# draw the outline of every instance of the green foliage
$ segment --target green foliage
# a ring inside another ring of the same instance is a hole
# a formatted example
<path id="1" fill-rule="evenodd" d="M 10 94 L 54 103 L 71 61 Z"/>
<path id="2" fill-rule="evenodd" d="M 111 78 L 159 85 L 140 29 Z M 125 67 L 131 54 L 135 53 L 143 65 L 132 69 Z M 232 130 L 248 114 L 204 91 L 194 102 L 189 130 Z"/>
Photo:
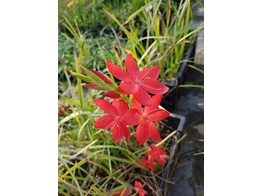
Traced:
<path id="1" fill-rule="evenodd" d="M 61 102 L 69 108 L 65 114 L 59 117 L 58 138 L 58 186 L 60 195 L 112 195 L 113 191 L 117 190 L 121 187 L 132 187 L 135 180 L 137 179 L 152 186 L 158 182 L 159 176 L 153 173 L 148 169 L 144 168 L 139 162 L 141 158 L 149 148 L 147 145 L 139 146 L 135 139 L 133 131 L 130 141 L 123 140 L 117 143 L 113 139 L 110 132 L 94 128 L 95 120 L 104 114 L 94 104 L 92 100 L 100 96 L 99 94 L 89 89 L 86 96 L 83 91 L 81 78 L 77 78 L 76 85 L 71 84 L 67 74 L 65 74 L 69 85 L 70 95 L 63 94 L 59 94 Z M 73 51 L 74 61 L 73 67 L 75 71 L 71 73 L 79 77 L 81 72 L 80 68 L 86 49 L 84 46 L 85 40 L 82 35 L 77 30 L 73 29 L 69 22 L 68 29 L 74 34 L 73 43 L 74 47 Z M 88 75 L 92 75 L 94 82 L 103 85 L 104 83 L 101 79 L 93 75 L 88 70 L 84 70 Z M 86 81 L 92 82 L 90 77 L 83 77 L 82 79 Z M 164 145 L 166 139 L 157 145 Z M 171 137 L 175 132 L 174 130 L 167 138 Z M 148 178 L 150 175 L 150 181 Z"/>
<path id="2" fill-rule="evenodd" d="M 108 20 L 107 16 L 103 13 L 103 8 L 112 10 L 119 18 L 124 20 L 129 14 L 133 12 L 134 9 L 132 5 L 129 1 L 115 0 L 116 1 L 100 0 L 73 0 L 67 1 L 63 0 L 59 0 L 58 11 L 58 22 L 59 28 L 62 32 L 66 32 L 67 30 L 63 25 L 64 21 L 65 23 L 64 17 L 66 17 L 70 23 L 74 23 L 75 19 L 78 24 L 79 28 L 82 33 L 91 33 L 95 36 L 99 35 L 99 33 L 103 28 L 110 27 L 117 28 L 113 21 Z M 134 6 L 137 7 L 144 1 L 140 0 L 138 1 L 134 1 Z"/>
<path id="3" fill-rule="evenodd" d="M 64 23 L 64 17 L 68 18 L 69 22 L 73 23 L 75 19 L 81 28 L 89 27 L 89 30 L 95 29 L 97 28 L 96 24 L 101 20 L 103 19 L 101 16 L 100 11 L 103 5 L 104 0 L 70 0 L 72 1 L 59 0 L 58 11 L 58 17 L 59 21 L 58 22 L 60 29 L 65 30 L 62 24 Z"/>
<path id="4" fill-rule="evenodd" d="M 103 10 L 111 19 L 115 21 L 122 31 L 128 38 L 128 42 L 124 45 L 121 46 L 123 50 L 121 52 L 132 53 L 133 57 L 137 60 L 141 68 L 148 67 L 155 65 L 160 65 L 162 69 L 161 70 L 160 76 L 162 80 L 170 80 L 174 77 L 178 70 L 180 65 L 184 61 L 184 56 L 189 46 L 195 42 L 196 34 L 199 30 L 203 28 L 203 25 L 192 31 L 189 30 L 192 23 L 192 14 L 190 4 L 190 0 L 184 0 L 179 4 L 172 4 L 170 0 L 168 0 L 165 4 L 161 1 L 150 1 L 127 18 L 127 20 L 123 23 L 109 10 Z M 142 23 L 140 27 L 136 27 L 134 20 L 137 16 Z M 116 39 L 121 39 L 121 37 L 116 37 Z M 119 57 L 123 55 L 120 52 Z"/>

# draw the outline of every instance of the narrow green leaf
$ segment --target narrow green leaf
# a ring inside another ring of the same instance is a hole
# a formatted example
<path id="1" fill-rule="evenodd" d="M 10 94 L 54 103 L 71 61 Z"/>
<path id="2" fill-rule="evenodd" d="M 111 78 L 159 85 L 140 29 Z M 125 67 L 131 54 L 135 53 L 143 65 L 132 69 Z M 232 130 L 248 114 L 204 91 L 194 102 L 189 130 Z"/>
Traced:
<path id="1" fill-rule="evenodd" d="M 91 190 L 92 188 L 95 192 L 96 193 L 100 196 L 107 196 L 107 194 L 105 194 L 99 190 L 99 189 L 94 186 L 91 186 Z"/>
<path id="2" fill-rule="evenodd" d="M 179 85 L 179 87 L 187 87 L 190 88 L 188 87 L 193 88 L 200 88 L 204 89 L 204 86 L 202 85 L 186 84 L 184 85 Z"/>
<path id="3" fill-rule="evenodd" d="M 195 66 L 191 65 L 186 65 L 189 67 L 196 70 L 197 71 L 203 74 L 204 74 L 204 71 L 200 69 Z"/>
<path id="4" fill-rule="evenodd" d="M 95 74 L 89 70 L 85 68 L 82 66 L 79 67 L 84 71 L 84 72 L 87 76 L 93 79 L 95 84 L 104 85 L 106 84 L 102 79 Z"/>
<path id="5" fill-rule="evenodd" d="M 115 89 L 112 85 L 107 84 L 101 79 L 90 71 L 88 70 L 87 69 L 87 73 L 90 75 L 88 76 L 81 74 L 76 73 L 72 71 L 68 70 L 71 74 L 78 78 L 79 78 L 85 82 L 93 84 L 96 84 L 100 86 L 96 88 L 98 89 L 96 90 L 112 91 L 116 90 Z"/>
<path id="6" fill-rule="evenodd" d="M 145 10 L 145 8 L 152 4 L 156 2 L 158 2 L 158 0 L 153 0 L 155 1 L 152 1 L 147 4 L 143 6 L 132 14 L 133 15 L 130 15 L 126 21 L 123 23 L 126 24 L 130 22 L 130 20 L 131 20 L 138 15 L 141 11 Z"/>
<path id="7" fill-rule="evenodd" d="M 121 29 L 127 36 L 127 37 L 131 37 L 131 35 L 129 31 L 123 26 L 115 16 L 107 11 L 108 10 L 103 9 L 106 14 L 116 22 Z"/>

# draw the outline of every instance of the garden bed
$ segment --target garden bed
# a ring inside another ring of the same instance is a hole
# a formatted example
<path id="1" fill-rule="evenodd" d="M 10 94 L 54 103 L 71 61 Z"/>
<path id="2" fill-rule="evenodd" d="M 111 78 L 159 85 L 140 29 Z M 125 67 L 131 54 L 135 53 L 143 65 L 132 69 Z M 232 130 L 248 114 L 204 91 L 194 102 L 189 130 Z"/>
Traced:
<path id="1" fill-rule="evenodd" d="M 85 30 L 85 25 L 89 25 L 94 21 L 89 20 L 88 24 L 83 23 L 79 19 L 99 13 L 94 10 L 87 16 L 85 11 L 81 13 L 76 22 L 72 20 L 66 21 L 65 38 L 60 37 L 59 64 L 59 85 L 64 85 L 61 81 L 68 82 L 67 93 L 59 86 L 59 131 L 59 195 L 81 195 L 120 196 L 122 192 L 127 196 L 131 196 L 135 192 L 154 196 L 167 195 L 169 188 L 173 183 L 172 175 L 179 159 L 180 144 L 185 136 L 185 126 L 188 116 L 176 112 L 181 95 L 180 85 L 185 83 L 186 75 L 191 71 L 188 60 L 194 56 L 194 45 L 190 47 L 194 40 L 193 32 L 189 30 L 190 18 L 190 1 L 185 1 L 178 5 L 170 6 L 171 0 L 166 3 L 154 1 L 142 6 L 138 6 L 131 15 L 120 17 L 122 9 L 117 10 L 104 7 L 99 10 L 111 23 L 104 21 L 93 29 Z M 83 0 L 77 4 L 73 0 L 70 9 L 75 9 L 74 14 L 80 13 L 76 11 L 78 7 L 83 10 Z M 135 64 L 131 58 L 131 54 L 140 67 L 134 68 Z M 162 82 L 168 77 L 172 82 Z M 128 56 L 126 63 L 123 58 Z M 144 32 L 143 39 L 140 31 Z M 143 84 L 144 92 L 140 89 Z M 137 27 L 137 18 L 140 22 Z M 153 103 L 150 107 L 149 100 Z M 135 122 L 138 116 L 140 120 Z M 109 2 L 108 6 L 114 5 Z M 145 91 L 150 95 L 146 96 Z M 84 85 L 87 89 L 83 89 Z"/>

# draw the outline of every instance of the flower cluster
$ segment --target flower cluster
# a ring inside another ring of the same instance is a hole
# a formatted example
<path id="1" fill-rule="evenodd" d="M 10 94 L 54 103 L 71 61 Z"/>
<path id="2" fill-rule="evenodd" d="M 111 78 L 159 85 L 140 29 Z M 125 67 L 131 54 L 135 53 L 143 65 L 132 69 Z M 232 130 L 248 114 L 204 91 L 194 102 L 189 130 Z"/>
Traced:
<path id="1" fill-rule="evenodd" d="M 134 188 L 135 192 L 137 192 L 139 196 L 143 196 L 147 195 L 147 193 L 144 189 L 142 183 L 138 181 L 135 181 L 135 187 Z"/>
<path id="2" fill-rule="evenodd" d="M 109 97 L 113 99 L 112 103 L 103 99 L 95 99 L 94 103 L 103 110 L 106 114 L 97 120 L 94 126 L 95 128 L 110 129 L 113 137 L 116 142 L 120 141 L 124 136 L 127 141 L 130 137 L 130 132 L 127 126 L 133 126 L 137 125 L 136 130 L 136 138 L 139 144 L 140 145 L 144 144 L 149 138 L 154 141 L 160 142 L 161 138 L 156 126 L 157 122 L 166 118 L 170 115 L 167 111 L 158 108 L 159 105 L 162 99 L 162 95 L 170 89 L 157 81 L 161 67 L 157 66 L 139 71 L 137 64 L 130 53 L 126 58 L 124 63 L 127 70 L 125 70 L 114 64 L 108 60 L 106 62 L 107 68 L 114 77 L 122 81 L 119 86 L 109 77 L 95 70 L 91 70 L 91 73 L 87 71 L 83 69 L 81 70 L 88 75 L 92 74 L 100 79 L 100 84 L 96 83 L 91 83 L 85 84 L 85 87 L 101 90 L 110 90 L 103 93 L 103 96 Z M 150 97 L 148 93 L 155 94 L 154 96 Z M 99 81 L 94 79 L 94 82 Z"/>
<path id="3" fill-rule="evenodd" d="M 158 142 L 162 141 L 160 134 L 157 128 L 157 122 L 163 120 L 171 115 L 170 113 L 163 109 L 159 109 L 163 94 L 167 92 L 169 88 L 157 81 L 160 71 L 160 66 L 155 66 L 151 68 L 146 68 L 140 71 L 136 63 L 131 54 L 128 54 L 124 62 L 125 67 L 124 69 L 108 60 L 106 62 L 107 67 L 111 74 L 111 78 L 104 74 L 94 70 L 87 70 L 81 66 L 80 68 L 85 75 L 75 73 L 74 75 L 87 82 L 83 87 L 104 91 L 103 96 L 111 98 L 112 102 L 105 99 L 94 99 L 93 102 L 106 113 L 95 121 L 94 128 L 107 129 L 111 131 L 114 141 L 116 142 L 120 141 L 123 137 L 128 141 L 130 138 L 130 127 L 134 126 L 131 130 L 135 131 L 135 136 L 139 145 L 145 144 L 148 139 Z M 140 160 L 140 164 L 154 172 L 158 163 L 163 166 L 169 156 L 164 152 L 161 146 L 157 146 L 151 145 L 144 158 Z M 142 183 L 136 180 L 133 190 L 140 196 L 144 196 L 148 194 L 144 189 Z M 131 195 L 132 190 L 128 187 L 123 188 L 114 193 L 114 196 L 123 195 L 127 196 Z M 119 80 L 120 80 L 120 84 L 116 83 L 113 76 Z"/>
<path id="4" fill-rule="evenodd" d="M 139 196 L 144 196 L 148 194 L 147 191 L 145 191 L 141 182 L 139 181 L 135 181 L 135 183 L 133 189 L 137 194 Z M 125 187 L 117 191 L 112 195 L 114 196 L 131 196 L 132 194 L 132 189 L 129 187 Z"/>
<path id="5" fill-rule="evenodd" d="M 166 162 L 166 159 L 170 157 L 163 151 L 163 150 L 161 146 L 150 146 L 150 150 L 147 151 L 146 158 L 142 159 L 141 160 L 140 162 L 144 167 L 149 168 L 153 171 L 154 171 L 157 164 L 156 161 L 161 165 L 164 166 Z"/>

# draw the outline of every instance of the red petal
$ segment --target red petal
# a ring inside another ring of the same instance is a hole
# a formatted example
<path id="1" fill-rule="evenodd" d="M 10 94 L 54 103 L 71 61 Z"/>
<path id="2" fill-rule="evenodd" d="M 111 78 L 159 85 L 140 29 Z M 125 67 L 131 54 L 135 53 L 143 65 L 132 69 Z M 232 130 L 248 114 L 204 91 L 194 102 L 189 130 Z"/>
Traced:
<path id="1" fill-rule="evenodd" d="M 138 196 L 143 196 L 147 195 L 147 193 L 143 188 L 143 186 L 141 182 L 137 181 L 135 181 L 135 185 L 133 189 L 134 189 L 134 191 L 138 193 Z"/>
<path id="2" fill-rule="evenodd" d="M 162 94 L 166 93 L 169 89 L 169 88 L 159 82 L 155 80 L 149 79 L 145 80 L 141 83 L 141 85 L 146 91 L 147 91 L 154 94 Z"/>
<path id="3" fill-rule="evenodd" d="M 105 100 L 101 99 L 94 99 L 93 102 L 98 106 L 106 113 L 111 115 L 115 115 L 116 113 L 116 109 L 115 107 L 111 105 L 111 103 Z"/>
<path id="4" fill-rule="evenodd" d="M 127 81 L 128 81 L 131 79 L 127 76 L 129 75 L 127 71 L 124 70 L 118 66 L 114 64 L 108 60 L 106 60 L 106 63 L 109 70 L 113 75 L 114 76 L 120 80 Z"/>
<path id="5" fill-rule="evenodd" d="M 143 188 L 143 186 L 141 182 L 139 181 L 135 181 L 135 187 L 139 188 Z"/>
<path id="6" fill-rule="evenodd" d="M 134 94 L 134 98 L 142 105 L 146 106 L 150 106 L 152 104 L 150 98 L 148 94 L 143 88 L 139 87 L 138 91 Z"/>
<path id="7" fill-rule="evenodd" d="M 153 107 L 157 108 L 161 102 L 162 98 L 162 94 L 158 95 L 155 95 L 151 97 L 152 105 L 151 107 Z"/>
<path id="8" fill-rule="evenodd" d="M 160 134 L 156 127 L 154 123 L 151 122 L 149 125 L 149 138 L 153 140 L 154 141 L 158 142 L 162 141 L 161 136 L 160 138 Z"/>
<path id="9" fill-rule="evenodd" d="M 106 115 L 101 117 L 95 122 L 94 127 L 96 128 L 100 128 L 105 129 L 112 128 L 114 126 L 115 122 L 114 116 L 108 115 Z"/>
<path id="10" fill-rule="evenodd" d="M 152 161 L 153 160 L 141 159 L 140 162 L 145 168 L 150 168 L 153 172 L 155 169 L 156 162 L 155 164 L 154 160 Z"/>
<path id="11" fill-rule="evenodd" d="M 143 70 L 139 73 L 139 77 L 141 80 L 148 79 L 157 80 L 158 77 L 160 72 L 160 66 L 156 66 L 152 68 L 147 68 Z"/>
<path id="12" fill-rule="evenodd" d="M 133 99 L 133 103 L 132 104 L 134 109 L 137 109 L 139 115 L 143 115 L 143 111 L 141 105 L 138 101 L 135 100 L 137 99 Z"/>
<path id="13" fill-rule="evenodd" d="M 146 106 L 144 110 L 144 113 L 148 114 L 151 110 L 158 109 L 159 104 L 160 104 L 162 99 L 162 95 L 155 95 L 150 98 L 152 103 L 150 106 Z"/>
<path id="14" fill-rule="evenodd" d="M 136 138 L 139 144 L 140 145 L 144 144 L 148 138 L 149 136 L 149 128 L 147 123 L 145 123 L 147 122 L 143 120 L 143 122 L 142 120 L 138 126 L 137 125 L 136 134 Z"/>
<path id="15" fill-rule="evenodd" d="M 119 94 L 114 92 L 115 91 L 108 91 L 110 92 L 106 92 L 101 95 L 103 96 L 113 98 L 118 98 L 121 96 Z"/>
<path id="16" fill-rule="evenodd" d="M 66 114 L 64 113 L 66 112 L 62 109 L 58 109 L 58 113 L 62 115 Z"/>
<path id="17" fill-rule="evenodd" d="M 112 104 L 116 109 L 117 110 L 117 114 L 121 117 L 123 117 L 123 115 L 127 112 L 128 108 L 128 106 L 126 102 L 122 100 L 113 100 Z"/>
<path id="18" fill-rule="evenodd" d="M 163 166 L 164 166 L 166 162 L 166 159 L 170 157 L 169 156 L 165 154 L 162 154 L 158 156 L 160 157 L 156 160 Z"/>
<path id="19" fill-rule="evenodd" d="M 112 130 L 112 134 L 115 142 L 117 142 L 122 139 L 123 136 L 125 136 L 127 140 L 130 138 L 130 133 L 126 126 L 122 123 L 121 122 L 117 124 L 112 128 L 111 132 Z"/>
<path id="20" fill-rule="evenodd" d="M 170 116 L 170 113 L 164 110 L 160 109 L 156 109 L 151 111 L 147 114 L 147 118 L 151 121 L 159 121 L 164 119 Z"/>
<path id="21" fill-rule="evenodd" d="M 106 83 L 108 84 L 112 84 L 112 83 L 108 76 L 105 75 L 95 70 L 91 70 L 91 72 L 92 72 L 100 78 Z"/>
<path id="22" fill-rule="evenodd" d="M 119 90 L 123 93 L 126 94 L 130 95 L 128 94 L 133 94 L 137 92 L 138 90 L 138 85 L 133 81 L 126 81 L 122 82 L 119 86 Z"/>
<path id="23" fill-rule="evenodd" d="M 124 123 L 120 122 L 120 128 L 122 132 L 123 130 L 122 134 L 123 132 L 123 136 L 125 136 L 126 140 L 129 140 L 130 138 L 130 132 Z"/>
<path id="24" fill-rule="evenodd" d="M 150 150 L 147 151 L 147 155 L 151 157 L 155 160 L 157 160 L 163 167 L 166 162 L 166 159 L 170 157 L 167 155 L 166 154 L 163 150 L 161 146 L 150 146 Z"/>
<path id="25" fill-rule="evenodd" d="M 111 130 L 114 141 L 117 142 L 120 140 L 121 140 L 122 136 L 123 136 L 120 131 L 120 127 L 117 125 L 115 125 Z"/>
<path id="26" fill-rule="evenodd" d="M 169 156 L 165 154 L 165 152 L 161 154 L 158 154 L 160 155 L 156 157 L 156 159 L 163 167 L 165 165 L 167 157 L 168 159 L 169 157 Z"/>
<path id="27" fill-rule="evenodd" d="M 126 125 L 137 125 L 139 122 L 141 118 L 137 113 L 137 110 L 135 109 L 129 109 L 125 114 L 123 117 L 123 120 Z"/>
<path id="28" fill-rule="evenodd" d="M 143 189 L 142 188 L 139 192 L 139 196 L 143 196 L 147 195 L 147 191 L 146 191 Z"/>
<path id="29" fill-rule="evenodd" d="M 139 72 L 137 64 L 135 60 L 133 59 L 132 54 L 128 54 L 125 60 L 125 65 L 127 69 L 134 77 L 138 75 Z"/>

